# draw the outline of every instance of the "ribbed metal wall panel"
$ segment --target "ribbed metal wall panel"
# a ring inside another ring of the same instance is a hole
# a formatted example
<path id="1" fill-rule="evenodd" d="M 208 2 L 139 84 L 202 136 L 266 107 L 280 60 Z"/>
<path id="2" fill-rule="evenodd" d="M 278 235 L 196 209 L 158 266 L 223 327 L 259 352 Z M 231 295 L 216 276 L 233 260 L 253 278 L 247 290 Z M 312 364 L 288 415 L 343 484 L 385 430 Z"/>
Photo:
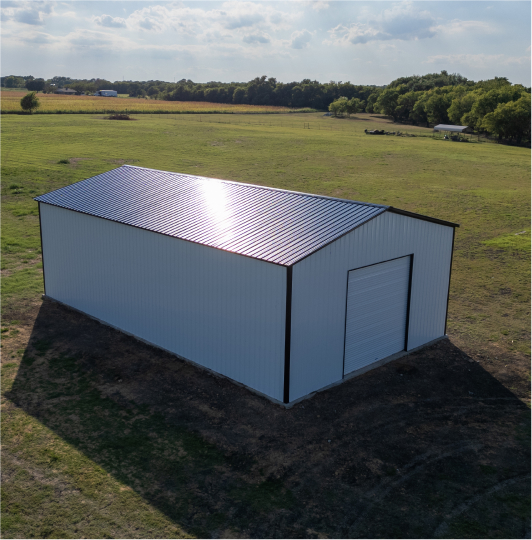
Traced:
<path id="1" fill-rule="evenodd" d="M 51 297 L 117 327 L 231 378 L 278 400 L 283 400 L 286 294 L 286 268 L 257 260 L 41 203 L 41 215 L 46 293 Z"/>
<path id="2" fill-rule="evenodd" d="M 405 335 L 407 320 L 410 267 L 411 256 L 402 258 L 350 271 L 348 281 L 345 340 L 344 374 L 350 373 L 403 350 L 405 346 Z"/>
<path id="3" fill-rule="evenodd" d="M 413 254 L 412 283 L 410 311 L 408 350 L 414 348 L 444 335 L 450 265 L 452 249 L 453 228 L 389 212 L 385 212 L 305 259 L 294 265 L 293 272 L 290 401 L 294 400 L 342 379 L 343 373 L 344 338 L 348 272 L 354 269 Z"/>

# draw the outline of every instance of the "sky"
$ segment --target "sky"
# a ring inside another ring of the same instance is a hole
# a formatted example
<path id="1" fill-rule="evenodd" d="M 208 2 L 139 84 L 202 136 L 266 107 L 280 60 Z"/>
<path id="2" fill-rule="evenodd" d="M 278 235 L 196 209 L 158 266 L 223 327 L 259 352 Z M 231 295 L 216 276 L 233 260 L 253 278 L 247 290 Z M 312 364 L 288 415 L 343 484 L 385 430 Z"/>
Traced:
<path id="1" fill-rule="evenodd" d="M 264 75 L 285 82 L 309 79 L 321 82 L 339 81 L 363 84 L 385 85 L 398 77 L 437 72 L 459 73 L 472 80 L 506 77 L 513 83 L 531 86 L 531 1 L 402 1 L 398 2 L 364 1 L 237 1 L 221 2 L 101 1 L 95 0 L 62 2 L 1 0 L 1 74 L 50 78 L 57 75 L 75 78 L 104 78 L 110 80 L 177 80 L 243 82 Z"/>

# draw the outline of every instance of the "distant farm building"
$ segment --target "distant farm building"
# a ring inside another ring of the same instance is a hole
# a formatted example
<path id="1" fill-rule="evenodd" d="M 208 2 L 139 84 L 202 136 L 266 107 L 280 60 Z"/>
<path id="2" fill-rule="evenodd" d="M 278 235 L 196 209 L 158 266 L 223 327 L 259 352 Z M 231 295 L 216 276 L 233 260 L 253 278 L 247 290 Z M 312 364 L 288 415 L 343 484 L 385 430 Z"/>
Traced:
<path id="1" fill-rule="evenodd" d="M 77 94 L 77 91 L 72 89 L 63 88 L 59 88 L 54 91 L 55 94 L 75 95 Z"/>
<path id="2" fill-rule="evenodd" d="M 95 96 L 110 97 L 116 97 L 118 96 L 117 91 L 113 90 L 100 90 L 94 93 Z"/>
<path id="3" fill-rule="evenodd" d="M 468 126 L 462 126 L 452 125 L 440 124 L 434 127 L 434 132 L 446 132 L 467 133 L 471 133 L 474 131 Z"/>
<path id="4" fill-rule="evenodd" d="M 358 375 L 445 336 L 455 224 L 383 205 L 341 199 L 126 165 L 35 198 L 39 202 L 45 296 L 227 377 L 286 405 L 345 379 Z"/>

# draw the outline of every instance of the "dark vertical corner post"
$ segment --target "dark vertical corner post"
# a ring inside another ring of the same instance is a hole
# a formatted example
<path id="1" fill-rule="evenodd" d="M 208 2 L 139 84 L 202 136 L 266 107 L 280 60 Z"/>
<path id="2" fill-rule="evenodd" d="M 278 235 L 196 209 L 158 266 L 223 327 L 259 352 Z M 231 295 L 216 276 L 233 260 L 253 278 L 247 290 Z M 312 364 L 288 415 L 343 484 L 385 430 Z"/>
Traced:
<path id="1" fill-rule="evenodd" d="M 44 293 L 46 296 L 46 286 L 45 277 L 44 256 L 44 251 L 43 247 L 42 230 L 41 211 L 40 202 L 38 202 L 39 222 L 40 233 L 41 249 L 42 264 L 43 272 L 43 279 Z"/>
<path id="2" fill-rule="evenodd" d="M 346 299 L 345 305 L 344 328 L 344 345 L 343 354 L 342 375 L 342 380 L 345 376 L 345 350 L 346 344 L 347 322 L 347 313 L 349 293 L 349 276 L 350 272 L 348 269 L 347 273 L 346 286 L 346 291 L 345 295 Z"/>
<path id="3" fill-rule="evenodd" d="M 445 320 L 445 324 L 444 335 L 447 335 L 447 322 L 448 316 L 449 300 L 450 294 L 451 276 L 452 266 L 454 251 L 455 235 L 456 229 L 457 228 L 453 227 L 453 233 L 452 246 L 450 262 L 449 275 L 449 282 L 448 287 L 447 302 Z"/>
<path id="4" fill-rule="evenodd" d="M 285 333 L 285 352 L 284 375 L 283 403 L 288 404 L 290 400 L 289 391 L 290 393 L 290 360 L 291 338 L 291 322 L 292 300 L 292 273 L 293 267 L 288 265 L 287 270 L 286 299 Z"/>
<path id="5" fill-rule="evenodd" d="M 405 341 L 404 350 L 408 351 L 409 327 L 411 300 L 412 282 L 414 259 L 414 254 L 411 254 L 410 257 L 409 280 L 408 284 L 407 303 L 406 321 L 405 336 Z"/>

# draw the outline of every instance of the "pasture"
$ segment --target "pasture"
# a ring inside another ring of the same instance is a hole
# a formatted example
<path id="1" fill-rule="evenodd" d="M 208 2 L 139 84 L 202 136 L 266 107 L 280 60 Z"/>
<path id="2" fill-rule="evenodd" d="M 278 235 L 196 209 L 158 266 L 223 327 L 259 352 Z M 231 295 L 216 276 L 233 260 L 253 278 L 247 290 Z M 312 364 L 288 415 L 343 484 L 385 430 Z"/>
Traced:
<path id="1" fill-rule="evenodd" d="M 140 98 L 131 98 L 126 95 L 119 95 L 119 97 L 77 96 L 38 93 L 37 96 L 40 102 L 40 106 L 37 111 L 38 114 L 52 114 L 61 113 L 65 114 L 80 113 L 103 113 L 110 111 L 121 113 L 238 113 L 283 113 L 291 111 L 285 107 L 224 104 L 224 103 L 166 101 Z M 28 91 L 11 91 L 2 93 L 1 100 L 1 114 L 21 113 L 20 100 Z"/>
<path id="2" fill-rule="evenodd" d="M 64 115 L 7 115 L 2 118 L 2 282 L 3 536 L 7 538 L 37 537 L 466 537 L 517 538 L 529 533 L 530 513 L 530 225 L 530 150 L 486 143 L 458 143 L 431 138 L 432 131 L 415 127 L 416 137 L 367 136 L 363 129 L 398 130 L 385 119 L 365 114 L 342 120 L 313 115 L 138 115 L 135 122 L 108 121 L 102 114 Z M 42 301 L 42 268 L 36 195 L 114 168 L 124 163 L 390 205 L 462 224 L 456 235 L 447 331 L 451 339 L 382 367 L 285 411 L 248 392 L 62 307 Z"/>

